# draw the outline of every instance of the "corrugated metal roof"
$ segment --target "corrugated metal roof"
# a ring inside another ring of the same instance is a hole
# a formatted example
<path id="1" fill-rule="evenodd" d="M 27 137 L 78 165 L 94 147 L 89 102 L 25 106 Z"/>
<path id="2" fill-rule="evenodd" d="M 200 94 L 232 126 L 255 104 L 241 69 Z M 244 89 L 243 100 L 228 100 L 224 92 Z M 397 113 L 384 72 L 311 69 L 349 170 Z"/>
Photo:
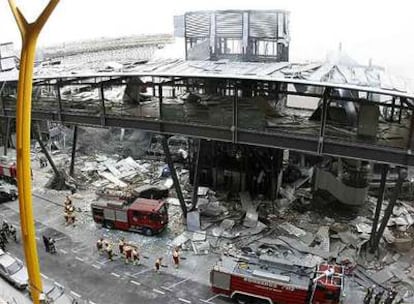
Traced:
<path id="1" fill-rule="evenodd" d="M 115 72 L 95 70 L 82 63 L 78 66 L 52 65 L 35 68 L 34 78 L 39 79 L 96 77 L 107 76 L 152 76 L 169 77 L 173 76 L 180 77 L 214 78 L 245 79 L 294 83 L 345 88 L 389 94 L 393 94 L 413 98 L 412 92 L 408 92 L 405 82 L 400 78 L 387 74 L 382 68 L 363 66 L 348 66 L 330 63 L 311 63 L 299 64 L 284 62 L 265 63 L 259 62 L 232 62 L 224 60 L 218 61 L 187 61 L 180 59 L 168 59 L 164 60 L 155 60 L 133 66 L 125 66 L 123 70 Z M 19 72 L 15 70 L 7 72 L 0 73 L 0 81 L 17 81 Z"/>

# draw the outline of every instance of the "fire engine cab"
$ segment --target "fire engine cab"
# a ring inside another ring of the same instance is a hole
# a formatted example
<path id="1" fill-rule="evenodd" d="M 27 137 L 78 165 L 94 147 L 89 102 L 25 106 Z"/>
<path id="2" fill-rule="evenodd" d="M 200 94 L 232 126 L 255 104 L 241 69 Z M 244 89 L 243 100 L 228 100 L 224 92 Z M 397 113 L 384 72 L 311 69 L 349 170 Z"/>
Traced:
<path id="1" fill-rule="evenodd" d="M 141 198 L 137 198 L 133 203 L 129 204 L 127 202 L 119 201 L 103 201 L 95 202 L 91 204 L 93 218 L 96 223 L 100 224 L 109 229 L 118 229 L 139 232 L 149 236 L 159 233 L 168 225 L 168 212 L 166 204 L 161 200 L 154 200 Z"/>
<path id="2" fill-rule="evenodd" d="M 241 303 L 282 304 L 338 304 L 342 302 L 343 294 L 344 274 L 343 267 L 335 264 L 321 264 L 314 268 L 301 267 L 290 264 L 275 263 L 274 261 L 265 261 L 258 258 L 235 259 L 230 257 L 224 256 L 220 260 L 213 268 L 210 273 L 210 281 L 213 292 L 219 294 L 230 297 Z"/>

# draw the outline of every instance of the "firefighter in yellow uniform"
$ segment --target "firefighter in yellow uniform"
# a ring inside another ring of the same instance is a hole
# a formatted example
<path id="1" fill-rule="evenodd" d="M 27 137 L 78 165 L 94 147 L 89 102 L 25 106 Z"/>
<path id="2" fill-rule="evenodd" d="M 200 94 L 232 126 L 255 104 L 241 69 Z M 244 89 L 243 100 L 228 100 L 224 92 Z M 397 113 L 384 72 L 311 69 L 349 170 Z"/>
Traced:
<path id="1" fill-rule="evenodd" d="M 155 270 L 158 274 L 159 273 L 162 261 L 162 259 L 164 258 L 160 257 L 156 259 L 155 264 Z"/>
<path id="2" fill-rule="evenodd" d="M 109 260 L 113 261 L 113 254 L 112 245 L 108 242 L 107 244 L 106 242 L 106 247 L 105 249 L 107 253 Z"/>
<path id="3" fill-rule="evenodd" d="M 173 250 L 173 254 L 172 255 L 175 268 L 178 268 L 179 267 L 180 259 L 178 249 L 176 246 Z"/>
<path id="4" fill-rule="evenodd" d="M 132 262 L 133 260 L 133 265 L 137 265 L 138 264 L 139 266 L 140 262 L 139 253 L 137 249 L 135 248 L 133 248 L 131 254 Z"/>
<path id="5" fill-rule="evenodd" d="M 72 203 L 70 196 L 67 196 L 65 201 L 64 204 L 65 204 L 64 209 L 64 215 L 66 224 L 73 224 L 75 221 L 75 217 L 74 213 L 75 209 Z"/>
<path id="6" fill-rule="evenodd" d="M 119 247 L 119 252 L 121 256 L 124 252 L 124 248 L 126 245 L 124 237 L 123 239 L 122 237 L 119 241 L 118 245 Z"/>
<path id="7" fill-rule="evenodd" d="M 101 253 L 103 249 L 104 241 L 105 240 L 101 237 L 96 243 L 96 247 L 99 253 Z"/>

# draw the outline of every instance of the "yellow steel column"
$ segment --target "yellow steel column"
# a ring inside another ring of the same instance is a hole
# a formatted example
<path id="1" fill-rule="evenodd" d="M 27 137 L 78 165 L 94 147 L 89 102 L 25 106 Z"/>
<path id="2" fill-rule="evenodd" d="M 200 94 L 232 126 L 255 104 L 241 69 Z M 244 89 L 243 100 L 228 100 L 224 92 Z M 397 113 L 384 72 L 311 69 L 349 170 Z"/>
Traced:
<path id="1" fill-rule="evenodd" d="M 17 173 L 19 200 L 20 215 L 23 245 L 27 267 L 32 298 L 35 304 L 39 303 L 39 294 L 42 290 L 42 285 L 35 236 L 35 226 L 32 207 L 31 182 L 30 136 L 31 132 L 31 108 L 33 69 L 37 38 L 42 28 L 60 0 L 51 0 L 36 21 L 29 24 L 13 0 L 9 0 L 9 4 L 21 33 L 22 42 L 16 112 L 16 139 L 17 161 Z"/>

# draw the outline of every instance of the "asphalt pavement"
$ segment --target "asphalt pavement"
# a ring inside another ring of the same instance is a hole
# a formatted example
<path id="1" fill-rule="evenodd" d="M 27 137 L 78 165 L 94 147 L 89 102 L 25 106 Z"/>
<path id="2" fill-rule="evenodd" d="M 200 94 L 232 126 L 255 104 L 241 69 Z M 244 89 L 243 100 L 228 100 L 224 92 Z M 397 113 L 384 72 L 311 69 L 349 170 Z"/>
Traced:
<path id="1" fill-rule="evenodd" d="M 229 303 L 229 301 L 213 294 L 207 284 L 201 283 L 187 276 L 184 270 L 176 270 L 169 264 L 161 268 L 161 273 L 156 273 L 153 268 L 153 262 L 150 258 L 142 259 L 141 265 L 126 264 L 119 256 L 115 256 L 114 261 L 109 261 L 106 255 L 97 253 L 94 244 L 97 237 L 95 225 L 88 225 L 89 221 L 85 221 L 76 228 L 63 225 L 62 209 L 59 205 L 35 196 L 34 201 L 37 222 L 36 227 L 38 246 L 38 251 L 41 267 L 42 276 L 53 280 L 64 286 L 67 292 L 81 303 L 98 304 L 131 303 L 207 303 L 214 304 Z M 17 201 L 0 205 L 0 217 L 15 225 L 20 230 Z M 53 255 L 45 252 L 42 240 L 42 235 L 53 236 L 56 240 L 57 254 Z M 21 244 L 10 242 L 6 250 L 23 260 L 23 252 Z M 208 273 L 202 273 L 202 277 L 208 277 Z M 200 276 L 196 273 L 195 278 Z"/>

